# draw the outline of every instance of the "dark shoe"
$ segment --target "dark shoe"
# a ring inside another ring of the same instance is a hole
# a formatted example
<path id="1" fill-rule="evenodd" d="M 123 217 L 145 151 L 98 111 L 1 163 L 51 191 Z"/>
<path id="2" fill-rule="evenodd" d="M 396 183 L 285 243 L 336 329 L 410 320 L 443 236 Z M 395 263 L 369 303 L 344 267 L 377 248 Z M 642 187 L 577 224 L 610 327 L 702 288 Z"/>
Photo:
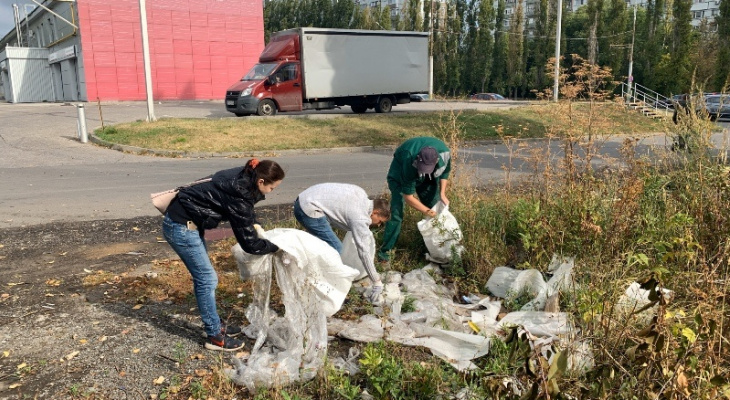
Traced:
<path id="1" fill-rule="evenodd" d="M 236 325 L 222 325 L 221 329 L 221 333 L 227 335 L 225 336 L 234 337 L 240 334 L 242 331 L 241 327 Z M 208 338 L 206 332 L 203 332 L 203 337 L 204 337 Z"/>
<path id="2" fill-rule="evenodd" d="M 236 351 L 242 349 L 245 345 L 243 341 L 220 334 L 214 337 L 209 337 L 205 344 L 205 348 L 210 350 L 225 351 Z"/>
<path id="3" fill-rule="evenodd" d="M 241 327 L 236 325 L 222 325 L 222 332 L 226 335 L 230 337 L 234 337 L 240 334 L 242 331 Z"/>

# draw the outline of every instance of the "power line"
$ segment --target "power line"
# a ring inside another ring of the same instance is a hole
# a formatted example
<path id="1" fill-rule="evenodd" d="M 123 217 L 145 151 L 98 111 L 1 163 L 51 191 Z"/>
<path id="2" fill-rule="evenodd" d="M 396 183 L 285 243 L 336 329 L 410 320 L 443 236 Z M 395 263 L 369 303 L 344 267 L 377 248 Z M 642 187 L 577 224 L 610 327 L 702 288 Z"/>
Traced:
<path id="1" fill-rule="evenodd" d="M 510 35 L 517 35 L 525 37 L 535 38 L 542 39 L 554 39 L 556 36 L 536 36 L 528 34 L 520 33 L 515 33 L 507 31 L 496 30 L 495 32 L 502 33 Z M 612 38 L 620 36 L 631 33 L 633 31 L 627 31 L 621 32 L 613 35 L 601 36 L 597 36 L 596 39 Z M 592 40 L 588 37 L 583 38 L 580 37 L 576 38 L 568 38 L 564 39 L 567 41 Z"/>

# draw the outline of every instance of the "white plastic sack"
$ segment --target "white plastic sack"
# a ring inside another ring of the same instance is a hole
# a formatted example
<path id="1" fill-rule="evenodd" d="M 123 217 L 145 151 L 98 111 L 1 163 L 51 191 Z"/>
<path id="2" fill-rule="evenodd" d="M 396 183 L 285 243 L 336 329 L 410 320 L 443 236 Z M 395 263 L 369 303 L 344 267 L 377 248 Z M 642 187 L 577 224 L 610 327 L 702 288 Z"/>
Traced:
<path id="1" fill-rule="evenodd" d="M 450 212 L 447 207 L 443 202 L 439 202 L 432 208 L 437 214 L 434 218 L 427 217 L 417 223 L 417 226 L 422 235 L 428 251 L 426 256 L 427 260 L 440 264 L 446 264 L 450 262 L 455 254 L 460 257 L 464 249 L 460 242 L 462 239 L 462 233 L 457 220 Z"/>
<path id="2" fill-rule="evenodd" d="M 535 269 L 517 270 L 507 267 L 496 267 L 486 285 L 489 292 L 498 297 L 512 299 L 522 294 L 528 294 L 533 299 L 521 308 L 522 311 L 537 311 L 544 310 L 548 297 L 563 290 L 568 289 L 572 283 L 572 271 L 574 267 L 574 258 L 554 255 L 547 269 L 553 276 L 546 282 L 541 272 Z"/>
<path id="3" fill-rule="evenodd" d="M 345 236 L 342 242 L 343 247 L 341 253 L 342 263 L 360 272 L 354 280 L 356 281 L 364 278 L 367 276 L 367 272 L 360 258 L 352 233 L 348 231 Z M 375 254 L 375 241 L 371 241 L 371 254 Z"/>
<path id="4" fill-rule="evenodd" d="M 327 348 L 327 318 L 339 310 L 349 290 L 357 271 L 342 264 L 339 254 L 329 245 L 306 232 L 294 229 L 275 229 L 267 232 L 260 231 L 259 235 L 270 240 L 280 248 L 281 252 L 260 256 L 245 254 L 237 244 L 233 249 L 241 274 L 253 279 L 253 301 L 245 313 L 250 323 L 244 333 L 257 340 L 246 362 L 234 358 L 235 370 L 228 371 L 229 378 L 253 391 L 258 387 L 270 387 L 313 378 L 325 359 Z M 269 309 L 271 281 L 275 272 L 278 286 L 282 293 L 282 301 L 286 309 L 284 317 L 277 317 Z"/>
<path id="5" fill-rule="evenodd" d="M 633 282 L 626 290 L 624 294 L 619 298 L 616 304 L 616 309 L 622 314 L 627 315 L 635 313 L 651 303 L 649 299 L 650 291 L 642 288 L 638 282 Z M 639 321 L 647 322 L 652 318 L 656 311 L 657 305 L 654 306 L 635 315 Z M 670 289 L 662 289 L 662 294 L 666 302 L 670 301 L 674 294 Z"/>

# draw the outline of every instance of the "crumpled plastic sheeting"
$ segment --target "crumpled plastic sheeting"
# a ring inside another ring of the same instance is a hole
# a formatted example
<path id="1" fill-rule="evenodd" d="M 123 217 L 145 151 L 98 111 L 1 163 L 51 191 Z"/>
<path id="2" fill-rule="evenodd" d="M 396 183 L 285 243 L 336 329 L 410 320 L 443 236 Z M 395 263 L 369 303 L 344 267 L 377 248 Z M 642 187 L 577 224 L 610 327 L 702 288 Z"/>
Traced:
<path id="1" fill-rule="evenodd" d="M 616 309 L 623 314 L 635 313 L 652 302 L 649 299 L 650 291 L 642 288 L 638 282 L 633 282 L 626 290 L 624 294 L 619 298 L 616 304 Z M 654 306 L 637 314 L 636 315 L 638 321 L 646 323 L 653 317 L 656 311 L 657 305 Z M 674 292 L 668 289 L 662 289 L 662 295 L 665 301 L 669 302 L 674 297 Z"/>
<path id="2" fill-rule="evenodd" d="M 355 281 L 362 279 L 368 276 L 367 271 L 360 258 L 352 233 L 348 231 L 342 241 L 342 249 L 341 256 L 343 264 L 355 269 L 360 273 L 355 277 Z M 371 243 L 371 250 L 370 254 L 375 254 L 375 243 L 374 239 Z"/>
<path id="3" fill-rule="evenodd" d="M 439 201 L 432 209 L 438 214 L 434 217 L 428 217 L 423 219 L 417 223 L 418 229 L 422 235 L 428 251 L 426 255 L 426 260 L 439 264 L 446 264 L 450 262 L 455 254 L 460 257 L 464 249 L 460 242 L 463 237 L 460 227 L 456 219 L 443 202 Z"/>
<path id="4" fill-rule="evenodd" d="M 349 348 L 347 358 L 342 357 L 338 357 L 333 360 L 332 363 L 334 367 L 347 372 L 350 376 L 354 376 L 360 371 L 358 359 L 360 355 L 360 350 L 354 346 Z"/>
<path id="5" fill-rule="evenodd" d="M 581 339 L 579 331 L 567 313 L 537 311 L 544 309 L 547 298 L 563 290 L 570 289 L 572 282 L 573 258 L 554 256 L 547 270 L 552 272 L 552 276 L 546 283 L 537 269 L 520 271 L 505 267 L 498 267 L 488 281 L 487 287 L 492 294 L 505 298 L 526 292 L 535 297 L 522 310 L 508 313 L 497 323 L 495 312 L 500 303 L 484 299 L 480 302 L 487 310 L 472 312 L 471 321 L 486 334 L 497 331 L 505 331 L 510 327 L 518 327 L 518 335 L 527 337 L 532 348 L 537 350 L 552 364 L 556 349 L 566 352 L 568 358 L 567 369 L 576 373 L 583 374 L 594 367 L 594 359 L 589 339 Z"/>
<path id="6" fill-rule="evenodd" d="M 259 235 L 275 243 L 282 251 L 261 256 L 246 254 L 237 244 L 232 250 L 242 277 L 253 279 L 253 301 L 245 313 L 250 323 L 244 333 L 257 340 L 247 360 L 233 358 L 235 370 L 227 371 L 230 378 L 238 384 L 244 385 L 252 391 L 259 387 L 268 387 L 284 385 L 301 380 L 311 380 L 323 365 L 327 350 L 327 318 L 339 310 L 358 272 L 343 264 L 338 253 L 324 242 L 306 232 L 294 229 L 275 229 L 267 232 L 259 230 Z M 272 273 L 276 274 L 277 283 L 282 293 L 282 299 L 286 312 L 283 318 L 276 316 L 269 308 Z"/>
<path id="7" fill-rule="evenodd" d="M 518 326 L 522 327 L 531 334 L 538 337 L 568 336 L 576 333 L 575 327 L 569 319 L 568 313 L 552 313 L 537 311 L 518 311 L 509 313 L 502 318 L 497 324 L 498 329 L 505 330 L 505 327 L 514 326 Z"/>
<path id="8" fill-rule="evenodd" d="M 429 348 L 433 354 L 443 359 L 459 370 L 465 370 L 475 368 L 471 360 L 486 355 L 489 349 L 490 339 L 484 336 L 473 334 L 465 324 L 466 314 L 470 311 L 452 301 L 453 291 L 437 283 L 429 273 L 438 273 L 438 267 L 429 265 L 421 269 L 412 271 L 403 276 L 389 273 L 386 279 L 390 282 L 385 285 L 384 302 L 392 310 L 386 318 L 373 315 L 364 316 L 354 323 L 330 318 L 329 327 L 330 333 L 341 337 L 360 342 L 373 342 L 383 339 L 411 346 L 423 346 Z M 415 298 L 414 307 L 418 311 L 400 314 L 400 309 L 405 296 L 400 290 L 398 282 L 402 285 L 408 296 Z"/>
<path id="9" fill-rule="evenodd" d="M 574 257 L 561 257 L 554 255 L 547 271 L 553 275 L 546 283 L 540 271 L 534 269 L 524 270 L 517 270 L 507 267 L 497 267 L 486 284 L 487 289 L 495 296 L 507 299 L 518 296 L 523 293 L 527 293 L 534 298 L 522 307 L 521 311 L 539 311 L 545 309 L 547 298 L 560 291 L 569 288 L 572 283 L 572 273 L 574 262 Z"/>

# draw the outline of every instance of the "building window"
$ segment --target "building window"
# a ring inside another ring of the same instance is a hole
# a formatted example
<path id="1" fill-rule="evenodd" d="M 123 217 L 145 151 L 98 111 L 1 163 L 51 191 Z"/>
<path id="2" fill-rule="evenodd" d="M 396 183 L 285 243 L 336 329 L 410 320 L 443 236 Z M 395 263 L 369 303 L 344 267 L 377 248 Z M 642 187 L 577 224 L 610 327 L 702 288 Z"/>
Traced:
<path id="1" fill-rule="evenodd" d="M 56 38 L 55 31 L 55 27 L 53 21 L 53 19 L 49 17 L 47 20 L 48 24 L 49 38 L 49 43 L 55 42 Z"/>
<path id="2" fill-rule="evenodd" d="M 693 18 L 696 19 L 701 19 L 703 16 L 703 11 L 694 11 L 693 14 Z"/>

